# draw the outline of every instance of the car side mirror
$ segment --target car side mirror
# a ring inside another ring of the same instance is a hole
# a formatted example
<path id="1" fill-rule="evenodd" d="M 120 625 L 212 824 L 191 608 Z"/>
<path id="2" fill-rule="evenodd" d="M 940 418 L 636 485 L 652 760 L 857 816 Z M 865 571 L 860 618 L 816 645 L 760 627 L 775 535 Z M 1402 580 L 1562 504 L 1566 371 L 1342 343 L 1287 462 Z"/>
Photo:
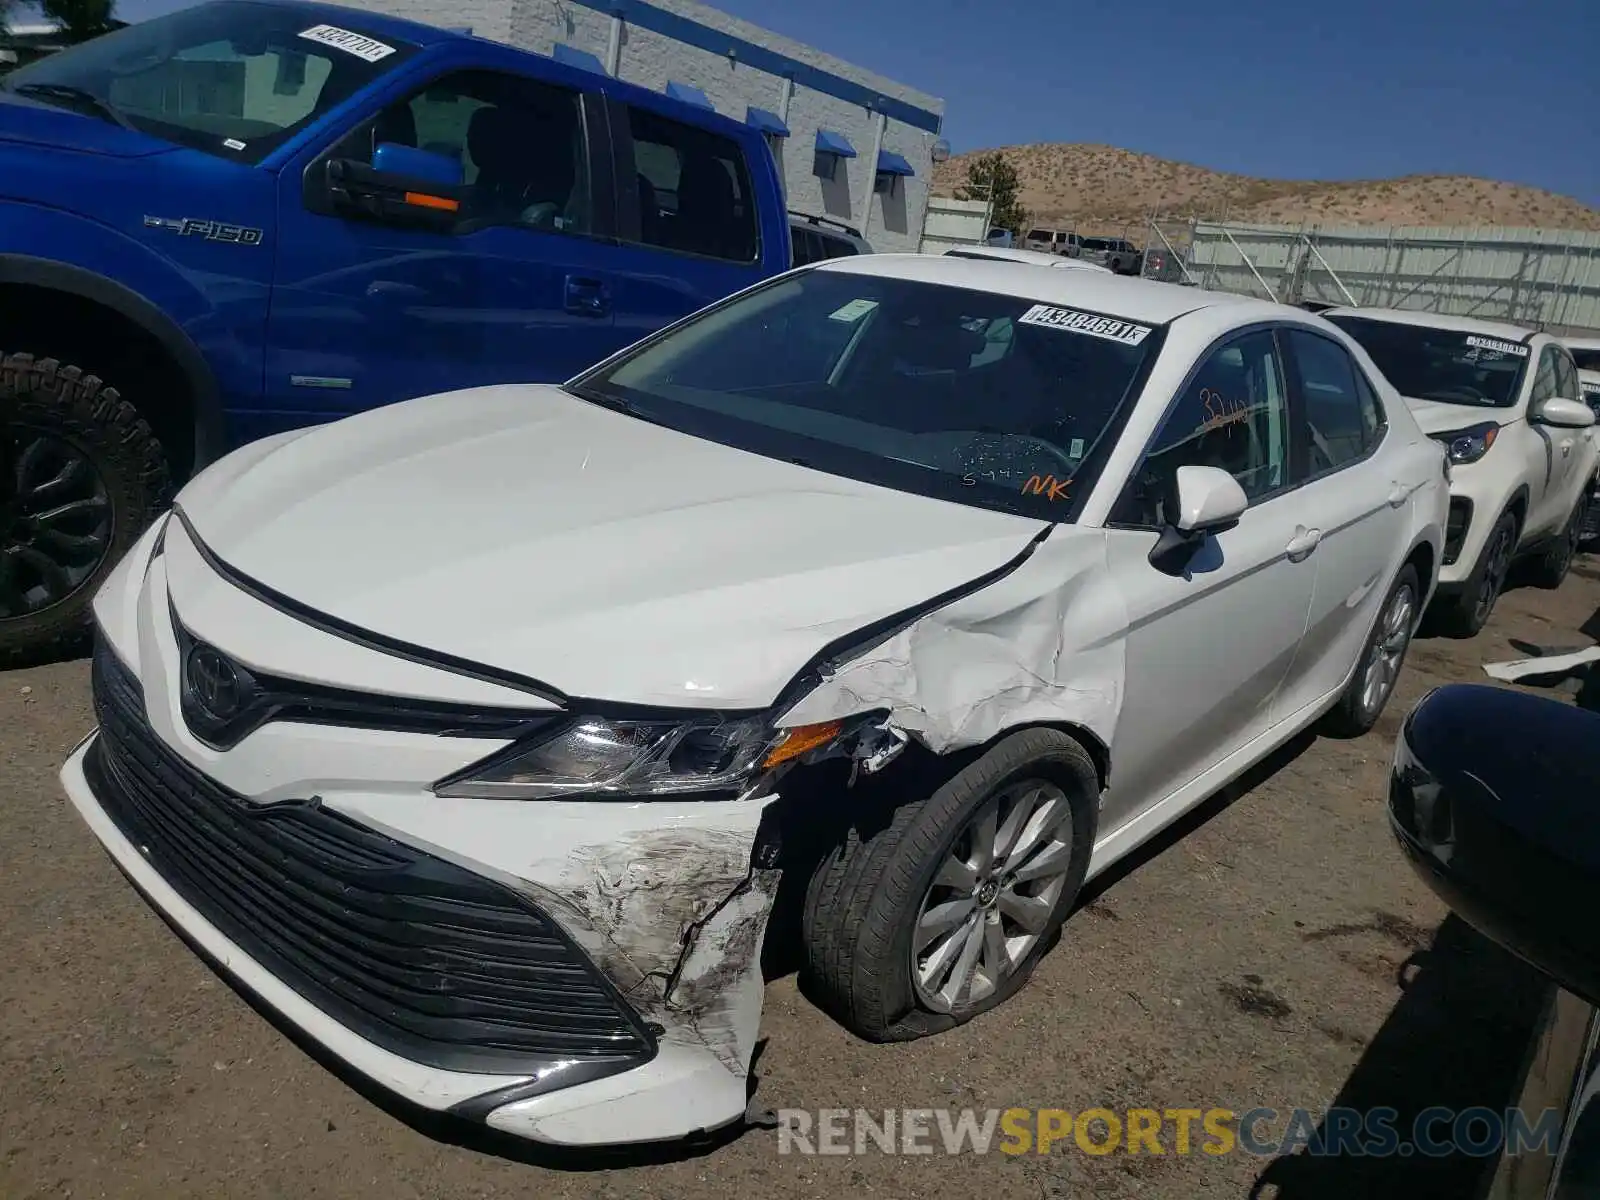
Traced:
<path id="1" fill-rule="evenodd" d="M 1213 466 L 1187 465 L 1176 468 L 1174 484 L 1175 512 L 1149 556 L 1151 563 L 1164 572 L 1176 574 L 1185 569 L 1197 549 L 1206 539 L 1234 527 L 1248 506 L 1248 499 L 1239 483 L 1230 473 Z"/>
<path id="2" fill-rule="evenodd" d="M 1539 423 L 1562 428 L 1586 428 L 1594 425 L 1596 421 L 1595 413 L 1585 404 L 1579 401 L 1559 396 L 1551 396 L 1540 402 L 1530 414 L 1531 419 Z"/>
<path id="3" fill-rule="evenodd" d="M 330 159 L 325 166 L 328 206 L 341 215 L 446 232 L 458 225 L 465 193 L 463 165 L 452 157 L 386 141 L 375 148 L 371 165 L 352 159 Z"/>
<path id="4" fill-rule="evenodd" d="M 1388 807 L 1391 829 L 1410 864 L 1425 883 L 1467 923 L 1590 1004 L 1600 1005 L 1600 923 L 1592 918 L 1600 898 L 1600 806 L 1593 802 L 1600 785 L 1600 757 L 1592 752 L 1600 733 L 1600 714 L 1507 688 L 1455 683 L 1425 695 L 1402 723 L 1391 772 Z"/>

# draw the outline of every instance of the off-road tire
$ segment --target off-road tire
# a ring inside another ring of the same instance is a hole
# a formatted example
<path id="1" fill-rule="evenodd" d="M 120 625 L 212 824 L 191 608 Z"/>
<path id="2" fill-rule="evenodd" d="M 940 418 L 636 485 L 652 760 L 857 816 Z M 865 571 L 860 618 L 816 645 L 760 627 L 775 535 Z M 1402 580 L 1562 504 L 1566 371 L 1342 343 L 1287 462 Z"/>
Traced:
<path id="1" fill-rule="evenodd" d="M 1024 985 L 1039 960 L 1057 940 L 1060 927 L 1072 909 L 1086 873 L 1098 822 L 1099 778 L 1094 762 L 1078 741 L 1058 730 L 1039 728 L 1012 733 L 950 777 L 930 795 L 901 803 L 889 818 L 864 834 L 855 822 L 841 843 L 824 856 L 809 880 L 802 917 L 803 981 L 807 994 L 851 1032 L 872 1042 L 908 1041 L 947 1030 L 1001 1004 Z M 1065 884 L 1042 937 L 1002 985 L 978 1003 L 943 1014 L 919 1005 L 909 968 L 911 943 L 921 904 L 943 859 L 980 805 L 1010 784 L 1036 775 L 1058 785 L 1069 798 L 1073 843 Z"/>
<path id="2" fill-rule="evenodd" d="M 1529 565 L 1528 579 L 1534 586 L 1545 589 L 1558 589 L 1564 582 L 1581 547 L 1584 523 L 1592 489 L 1586 482 L 1558 539 L 1553 542 Z"/>
<path id="3" fill-rule="evenodd" d="M 68 444 L 86 457 L 102 479 L 111 508 L 111 532 L 105 555 L 90 574 L 66 598 L 22 617 L 0 618 L 0 667 L 48 659 L 80 647 L 91 620 L 90 606 L 97 588 L 169 499 L 169 472 L 166 457 L 150 426 L 118 392 L 93 374 L 50 358 L 0 353 L 0 436 L 7 436 L 7 426 L 38 429 Z M 0 483 L 10 492 L 17 484 L 9 477 Z"/>
<path id="4" fill-rule="evenodd" d="M 1483 629 L 1491 615 L 1506 580 L 1502 577 L 1493 602 L 1486 611 L 1478 612 L 1478 600 L 1485 585 L 1496 540 L 1509 526 L 1513 556 L 1520 525 L 1513 513 L 1507 512 L 1500 515 L 1486 540 L 1470 577 L 1459 591 L 1438 599 L 1431 608 L 1430 615 L 1440 632 L 1456 638 L 1471 638 Z"/>
<path id="5" fill-rule="evenodd" d="M 1362 650 L 1355 672 L 1337 703 L 1324 717 L 1321 723 L 1321 732 L 1337 738 L 1355 738 L 1370 732 L 1393 696 L 1394 682 L 1375 706 L 1368 709 L 1364 697 L 1368 668 L 1376 645 L 1385 635 L 1385 621 L 1396 598 L 1403 588 L 1410 587 L 1413 598 L 1411 625 L 1396 671 L 1396 677 L 1404 668 L 1404 661 L 1420 618 L 1422 602 L 1422 587 L 1415 568 L 1408 563 L 1399 572 L 1386 593 Z"/>

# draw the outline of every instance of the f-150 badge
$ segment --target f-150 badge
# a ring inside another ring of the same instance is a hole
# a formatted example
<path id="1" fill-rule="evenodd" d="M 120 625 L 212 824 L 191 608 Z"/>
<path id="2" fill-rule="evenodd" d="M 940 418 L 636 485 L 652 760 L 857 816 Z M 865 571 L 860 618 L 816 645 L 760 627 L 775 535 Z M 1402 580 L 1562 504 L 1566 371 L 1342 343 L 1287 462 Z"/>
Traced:
<path id="1" fill-rule="evenodd" d="M 207 240 L 250 246 L 259 245 L 263 239 L 263 231 L 259 229 L 205 219 L 184 218 L 178 219 L 145 215 L 142 224 L 147 228 L 156 228 L 170 231 L 186 236 L 197 236 Z"/>

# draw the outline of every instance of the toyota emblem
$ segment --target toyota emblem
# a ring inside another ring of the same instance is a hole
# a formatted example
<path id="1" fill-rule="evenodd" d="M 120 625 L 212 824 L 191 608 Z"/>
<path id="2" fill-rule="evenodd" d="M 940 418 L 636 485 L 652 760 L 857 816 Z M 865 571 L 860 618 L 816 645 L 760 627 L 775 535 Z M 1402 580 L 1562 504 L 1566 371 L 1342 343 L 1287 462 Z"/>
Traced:
<path id="1" fill-rule="evenodd" d="M 224 722 L 237 715 L 245 706 L 247 685 L 236 667 L 221 653 L 210 646 L 197 643 L 188 652 L 185 670 L 185 684 L 190 700 L 201 714 L 213 721 Z"/>

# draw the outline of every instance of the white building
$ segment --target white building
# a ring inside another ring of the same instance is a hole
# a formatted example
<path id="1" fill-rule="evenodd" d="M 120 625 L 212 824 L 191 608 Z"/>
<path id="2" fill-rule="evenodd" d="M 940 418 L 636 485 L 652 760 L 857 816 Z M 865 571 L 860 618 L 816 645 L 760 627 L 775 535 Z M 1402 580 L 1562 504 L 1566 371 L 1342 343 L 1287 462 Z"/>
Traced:
<path id="1" fill-rule="evenodd" d="M 945 102 L 690 0 L 460 0 L 445 11 L 436 0 L 344 0 L 358 6 L 432 24 L 453 27 L 615 75 L 624 80 L 701 104 L 767 131 L 788 190 L 789 208 L 854 225 L 880 251 L 915 250 L 919 247 L 930 184 L 934 146 L 940 139 Z"/>

